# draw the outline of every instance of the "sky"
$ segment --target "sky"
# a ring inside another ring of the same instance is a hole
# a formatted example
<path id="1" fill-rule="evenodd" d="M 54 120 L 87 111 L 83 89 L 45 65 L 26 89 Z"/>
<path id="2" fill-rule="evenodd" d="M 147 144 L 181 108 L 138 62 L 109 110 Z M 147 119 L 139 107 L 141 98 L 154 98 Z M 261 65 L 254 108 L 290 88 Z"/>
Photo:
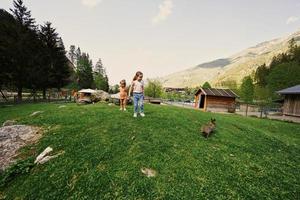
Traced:
<path id="1" fill-rule="evenodd" d="M 145 79 L 160 77 L 179 71 L 216 59 L 228 57 L 242 50 L 262 42 L 287 35 L 300 30 L 300 0 L 182 0 L 47 0 L 23 0 L 25 4 L 31 11 L 38 24 L 50 21 L 62 38 L 67 50 L 72 44 L 80 47 L 82 52 L 87 52 L 93 60 L 94 65 L 100 57 L 108 74 L 110 85 L 117 84 L 120 80 L 125 79 L 130 82 L 136 71 L 143 71 Z M 12 7 L 12 0 L 1 0 L 0 7 L 7 10 Z"/>

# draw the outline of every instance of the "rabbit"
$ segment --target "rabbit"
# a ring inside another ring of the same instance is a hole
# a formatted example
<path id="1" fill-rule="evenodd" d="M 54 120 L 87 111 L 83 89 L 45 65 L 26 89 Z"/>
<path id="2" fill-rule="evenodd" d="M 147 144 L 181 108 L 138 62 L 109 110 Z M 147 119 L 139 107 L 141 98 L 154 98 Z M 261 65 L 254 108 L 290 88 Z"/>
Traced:
<path id="1" fill-rule="evenodd" d="M 202 125 L 201 130 L 203 136 L 207 138 L 209 137 L 211 133 L 215 130 L 216 126 L 216 119 L 211 118 L 211 121 L 208 123 L 204 125 Z"/>

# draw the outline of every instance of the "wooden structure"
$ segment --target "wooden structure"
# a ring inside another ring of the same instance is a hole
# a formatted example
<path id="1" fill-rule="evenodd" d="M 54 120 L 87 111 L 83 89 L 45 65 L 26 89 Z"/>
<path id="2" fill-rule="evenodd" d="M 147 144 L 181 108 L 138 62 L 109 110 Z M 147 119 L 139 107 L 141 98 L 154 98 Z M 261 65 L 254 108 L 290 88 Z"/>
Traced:
<path id="1" fill-rule="evenodd" d="M 91 89 L 83 89 L 78 91 L 79 95 L 79 99 L 77 99 L 77 103 L 92 103 L 92 94 L 96 93 L 96 91 Z"/>
<path id="2" fill-rule="evenodd" d="M 196 92 L 195 97 L 195 105 L 194 105 L 196 109 L 200 109 L 204 111 L 228 112 L 235 112 L 235 105 L 236 101 L 235 101 L 238 96 L 232 90 L 228 89 L 221 89 L 211 88 L 203 89 L 205 88 L 201 88 Z"/>
<path id="3" fill-rule="evenodd" d="M 283 110 L 283 114 L 286 115 L 296 116 L 300 117 L 300 85 L 297 85 L 295 86 L 281 90 L 276 93 L 278 93 L 284 96 Z"/>
<path id="4" fill-rule="evenodd" d="M 183 93 L 185 92 L 185 88 L 178 88 L 168 87 L 164 87 L 164 91 L 166 92 L 170 92 Z"/>

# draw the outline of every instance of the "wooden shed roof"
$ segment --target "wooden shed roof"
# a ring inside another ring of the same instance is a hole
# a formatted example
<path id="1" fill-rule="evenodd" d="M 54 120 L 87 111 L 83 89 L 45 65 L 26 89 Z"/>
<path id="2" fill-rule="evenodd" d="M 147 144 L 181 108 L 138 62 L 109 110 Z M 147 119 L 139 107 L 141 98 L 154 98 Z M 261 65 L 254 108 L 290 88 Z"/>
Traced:
<path id="1" fill-rule="evenodd" d="M 277 93 L 282 94 L 300 94 L 300 85 L 298 85 L 288 88 L 278 91 L 277 92 Z"/>
<path id="2" fill-rule="evenodd" d="M 209 88 L 200 88 L 196 93 L 195 95 L 197 95 L 202 91 L 205 95 L 210 96 L 214 96 L 227 97 L 236 98 L 239 96 L 233 92 L 233 91 L 229 89 L 225 89 Z"/>

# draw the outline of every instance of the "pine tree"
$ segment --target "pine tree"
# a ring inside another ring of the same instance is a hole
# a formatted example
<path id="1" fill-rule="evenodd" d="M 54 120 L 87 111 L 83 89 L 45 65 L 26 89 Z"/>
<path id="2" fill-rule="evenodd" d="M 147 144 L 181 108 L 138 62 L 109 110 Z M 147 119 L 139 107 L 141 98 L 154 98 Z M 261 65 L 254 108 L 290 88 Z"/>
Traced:
<path id="1" fill-rule="evenodd" d="M 41 27 L 40 34 L 40 38 L 44 45 L 45 57 L 45 61 L 43 72 L 43 81 L 41 81 L 40 85 L 43 92 L 43 98 L 46 99 L 46 89 L 50 87 L 58 88 L 59 89 L 68 83 L 71 71 L 72 70 L 68 64 L 68 60 L 66 56 L 66 51 L 62 39 L 58 35 L 55 28 L 53 28 L 51 22 L 47 22 Z"/>
<path id="2" fill-rule="evenodd" d="M 104 76 L 104 69 L 101 58 L 100 57 L 94 67 L 94 73 Z"/>
<path id="3" fill-rule="evenodd" d="M 246 76 L 242 81 L 241 87 L 240 88 L 240 92 L 242 100 L 246 103 L 246 115 L 247 117 L 248 109 L 248 105 L 253 102 L 254 94 L 254 86 L 252 78 L 250 76 Z"/>
<path id="4" fill-rule="evenodd" d="M 53 73 L 53 71 L 55 63 L 56 51 L 56 47 L 58 40 L 58 32 L 57 34 L 55 28 L 53 28 L 51 22 L 46 22 L 45 24 L 41 26 L 40 31 L 40 38 L 45 48 L 44 50 L 45 52 L 45 59 L 47 60 L 45 63 L 44 73 L 43 76 L 44 78 L 40 85 L 42 89 L 43 93 L 43 99 L 46 99 L 46 89 L 52 86 L 53 79 L 52 81 L 51 73 Z"/>
<path id="5" fill-rule="evenodd" d="M 12 15 L 3 9 L 0 9 L 0 36 L 1 34 L 0 41 L 0 92 L 3 87 L 4 87 L 9 85 L 12 81 L 12 68 L 15 59 L 13 59 L 17 42 L 17 40 L 15 37 L 17 30 L 20 29 L 20 24 L 16 21 Z M 3 94 L 1 94 L 4 98 L 5 98 Z"/>
<path id="6" fill-rule="evenodd" d="M 92 67 L 92 63 L 87 54 L 83 52 L 79 58 L 77 65 L 77 69 L 78 83 L 80 88 L 92 88 L 93 86 L 93 78 Z"/>
<path id="7" fill-rule="evenodd" d="M 22 101 L 22 93 L 23 87 L 27 84 L 28 86 L 28 78 L 30 74 L 32 66 L 36 66 L 36 59 L 39 55 L 38 50 L 36 47 L 37 38 L 36 27 L 34 18 L 31 17 L 31 13 L 24 4 L 22 0 L 16 0 L 12 3 L 14 4 L 14 9 L 10 9 L 12 12 L 15 19 L 19 25 L 14 33 L 12 40 L 16 40 L 16 43 L 11 43 L 11 47 L 13 47 L 13 50 L 10 55 L 13 59 L 13 61 L 10 76 L 11 74 L 11 78 L 13 85 L 17 88 L 18 94 L 18 101 Z"/>
<path id="8" fill-rule="evenodd" d="M 78 47 L 75 53 L 76 55 L 76 65 L 77 63 L 81 57 L 82 53 L 81 55 L 81 51 L 80 47 Z"/>
<path id="9" fill-rule="evenodd" d="M 107 76 L 105 68 L 103 66 L 101 58 L 99 58 L 95 66 L 94 67 L 94 74 L 95 86 L 98 90 L 99 89 L 106 91 L 110 91 L 109 90 L 108 76 Z"/>
<path id="10" fill-rule="evenodd" d="M 71 45 L 70 48 L 69 52 L 68 53 L 68 57 L 72 63 L 76 66 L 76 51 L 75 53 L 76 49 L 75 45 Z"/>
<path id="11" fill-rule="evenodd" d="M 69 80 L 72 68 L 71 67 L 68 63 L 69 62 L 67 56 L 66 58 L 66 53 L 64 45 L 61 37 L 59 38 L 58 39 L 57 44 L 55 49 L 54 64 L 50 74 L 51 78 L 51 82 L 50 84 L 51 86 L 59 89 L 66 85 L 70 80 Z"/>
<path id="12" fill-rule="evenodd" d="M 205 88 L 211 88 L 211 85 L 207 82 L 205 82 L 202 87 L 203 88 L 207 89 Z"/>
<path id="13" fill-rule="evenodd" d="M 35 23 L 35 19 L 31 17 L 31 11 L 27 9 L 28 8 L 24 5 L 22 0 L 15 0 L 13 1 L 14 9 L 10 9 L 10 10 L 13 14 L 16 20 L 20 23 L 25 27 L 30 29 L 34 29 L 36 28 Z"/>
<path id="14" fill-rule="evenodd" d="M 259 66 L 255 72 L 254 79 L 257 85 L 261 87 L 263 87 L 267 85 L 267 77 L 270 72 L 270 71 L 269 67 L 268 69 L 265 63 L 263 65 Z"/>

